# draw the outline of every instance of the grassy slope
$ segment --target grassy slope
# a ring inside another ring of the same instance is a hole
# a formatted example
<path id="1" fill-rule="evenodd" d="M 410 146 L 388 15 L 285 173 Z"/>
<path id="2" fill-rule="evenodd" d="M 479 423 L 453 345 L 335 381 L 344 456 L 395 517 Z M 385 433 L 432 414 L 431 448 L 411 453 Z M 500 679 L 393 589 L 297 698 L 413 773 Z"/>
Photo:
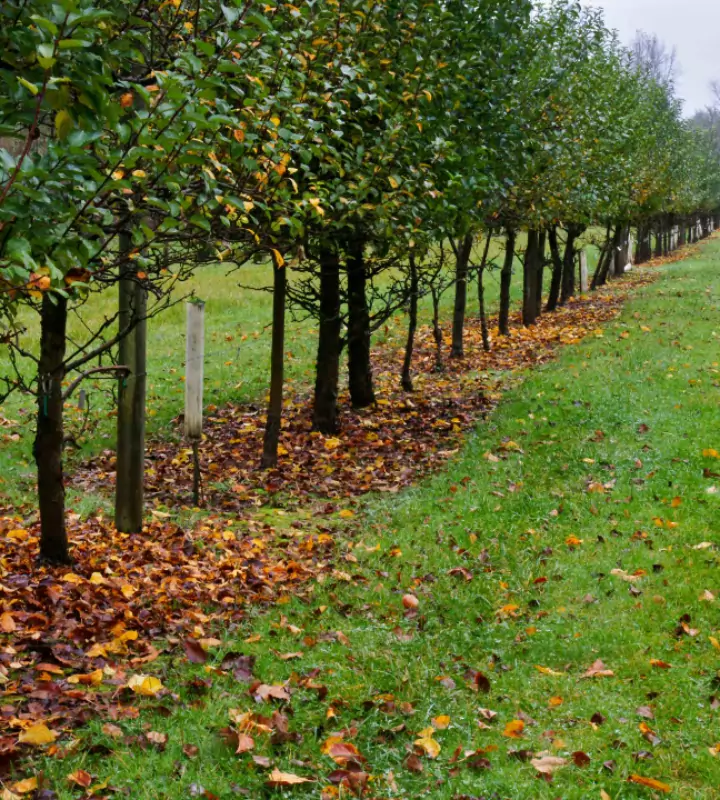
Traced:
<path id="1" fill-rule="evenodd" d="M 294 691 L 290 726 L 303 741 L 272 748 L 266 736 L 256 735 L 256 753 L 271 756 L 279 768 L 324 781 L 335 765 L 319 750 L 329 731 L 357 726 L 353 741 L 368 760 L 375 778 L 369 796 L 448 800 L 463 795 L 531 800 L 588 800 L 605 791 L 614 800 L 657 796 L 651 790 L 626 782 L 633 773 L 666 781 L 679 799 L 714 800 L 720 784 L 720 762 L 707 751 L 720 740 L 720 728 L 711 705 L 720 659 L 708 636 L 719 637 L 718 603 L 699 601 L 704 589 L 720 595 L 718 523 L 720 519 L 720 478 L 703 478 L 704 467 L 720 472 L 720 461 L 702 455 L 705 448 L 720 450 L 719 399 L 720 241 L 715 240 L 695 260 L 672 267 L 628 307 L 621 321 L 599 337 L 565 350 L 559 361 L 532 373 L 510 393 L 488 425 L 480 429 L 447 472 L 389 502 L 370 501 L 337 584 L 318 586 L 310 607 L 291 601 L 228 635 L 227 648 L 258 654 L 257 676 L 269 684 L 315 668 L 329 695 L 322 703 L 311 690 Z M 230 707 L 270 713 L 229 677 L 212 676 L 213 689 L 198 697 L 188 682 L 207 673 L 178 659 L 147 667 L 183 698 L 167 718 L 148 709 L 138 720 L 119 723 L 128 735 L 150 729 L 170 734 L 164 754 L 112 741 L 93 722 L 73 757 L 40 763 L 63 799 L 73 796 L 63 778 L 78 766 L 143 800 L 188 797 L 194 783 L 222 798 L 235 797 L 234 784 L 253 798 L 275 796 L 264 784 L 266 773 L 220 743 L 214 732 L 227 724 Z M 592 760 L 583 770 L 571 765 L 557 772 L 552 786 L 538 779 L 532 766 L 507 757 L 511 748 L 551 751 L 561 757 L 583 750 Z M 441 713 L 451 716 L 451 728 L 436 733 L 443 752 L 417 776 L 402 766 L 416 734 Z M 463 764 L 454 775 L 449 760 L 455 748 L 490 747 L 491 769 L 475 771 Z M 489 695 L 470 692 L 463 677 L 467 666 L 482 670 L 492 681 Z M 413 705 L 411 715 L 382 713 L 377 697 L 384 692 Z M 503 738 L 502 730 L 520 711 L 532 718 L 521 741 Z M 417 592 L 420 618 L 404 619 L 401 597 L 408 589 Z M 595 659 L 602 659 L 616 677 L 581 679 Z M 350 644 L 321 640 L 309 647 L 302 638 L 342 630 Z M 499 713 L 489 731 L 477 727 L 481 706 Z M 87 755 L 88 743 L 110 745 L 113 758 Z M 645 721 L 663 741 L 655 746 L 644 739 L 638 725 Z M 634 585 L 611 573 L 615 569 L 647 573 Z M 319 797 L 315 785 L 288 790 L 294 797 Z M 683 614 L 698 635 L 674 635 Z M 459 565 L 473 572 L 472 582 L 447 575 Z M 283 615 L 304 631 L 299 637 L 278 625 Z M 300 661 L 281 661 L 276 654 L 304 650 Z M 591 481 L 615 486 L 604 493 L 587 492 Z M 198 745 L 198 758 L 183 755 L 182 744 Z M 649 705 L 656 719 L 644 720 L 636 711 Z M 414 633 L 411 641 L 399 641 L 395 627 Z M 651 658 L 668 662 L 672 669 L 652 668 Z M 589 719 L 600 712 L 607 720 L 594 728 Z M 575 550 L 565 543 L 572 535 L 583 541 Z M 438 678 L 452 677 L 457 687 L 447 689 Z M 563 674 L 541 675 L 538 664 Z M 251 634 L 261 636 L 255 644 L 242 643 Z M 502 456 L 498 463 L 486 458 L 488 451 Z M 326 721 L 329 706 L 338 716 Z M 614 760 L 614 773 L 602 766 Z"/>
<path id="2" fill-rule="evenodd" d="M 271 295 L 248 288 L 266 286 L 269 281 L 268 265 L 250 265 L 229 275 L 227 268 L 219 266 L 204 269 L 177 289 L 178 297 L 193 293 L 206 301 L 206 341 L 205 394 L 206 404 L 262 402 L 268 386 L 271 309 Z M 181 303 L 148 322 L 148 432 L 151 437 L 173 435 L 172 421 L 182 411 L 184 400 L 184 304 Z M 4 416 L 20 423 L 18 427 L 0 430 L 0 502 L 4 496 L 18 504 L 31 498 L 35 479 L 35 469 L 32 460 L 32 431 L 34 406 L 31 398 L 14 395 L 0 409 L 0 419 Z M 107 393 L 108 381 L 90 381 L 85 384 L 90 396 L 95 427 L 79 441 L 82 451 L 67 451 L 70 462 L 115 445 L 114 409 Z M 289 323 L 286 356 L 288 391 L 305 391 L 312 385 L 316 338 L 313 323 Z M 93 319 L 101 319 L 114 313 L 115 292 L 93 297 L 85 312 Z M 106 499 L 96 496 L 78 496 L 71 492 L 70 507 L 81 514 L 106 504 Z M 499 296 L 499 272 L 493 269 L 486 278 L 488 313 L 495 313 Z M 375 338 L 376 343 L 389 335 L 404 341 L 406 319 L 399 313 Z M 71 433 L 78 431 L 83 417 L 74 400 L 67 407 L 68 428 Z M 443 317 L 447 333 L 451 323 L 452 291 L 443 297 Z M 82 337 L 80 321 L 71 316 L 69 329 L 72 337 Z M 429 323 L 431 316 L 430 301 L 421 302 L 421 322 Z M 477 305 L 475 285 L 469 291 L 469 310 L 473 314 Z M 9 365 L 0 346 L 0 374 L 9 373 Z M 514 302 L 521 299 L 521 280 L 516 278 L 513 290 Z M 34 332 L 37 320 L 28 318 L 28 329 Z M 494 257 L 500 257 L 500 240 L 496 240 Z M 595 260 L 595 250 L 590 248 L 591 269 Z"/>

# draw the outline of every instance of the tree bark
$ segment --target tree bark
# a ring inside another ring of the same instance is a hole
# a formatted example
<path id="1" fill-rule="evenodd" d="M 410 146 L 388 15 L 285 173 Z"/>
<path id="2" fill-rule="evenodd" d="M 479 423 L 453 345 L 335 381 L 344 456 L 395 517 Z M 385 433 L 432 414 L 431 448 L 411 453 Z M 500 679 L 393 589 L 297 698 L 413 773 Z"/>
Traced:
<path id="1" fill-rule="evenodd" d="M 468 269 L 474 238 L 472 234 L 468 234 L 458 243 L 456 257 L 455 295 L 452 336 L 451 357 L 460 358 L 464 357 L 464 330 L 467 302 Z"/>
<path id="2" fill-rule="evenodd" d="M 534 324 L 536 320 L 537 302 L 536 296 L 537 290 L 537 276 L 539 256 L 539 232 L 535 229 L 530 229 L 527 234 L 527 244 L 523 266 L 523 296 L 522 319 L 524 327 L 528 327 Z"/>
<path id="3" fill-rule="evenodd" d="M 285 317 L 287 278 L 287 267 L 279 264 L 273 253 L 273 306 L 270 393 L 261 464 L 262 469 L 274 468 L 278 463 L 278 450 L 282 421 L 284 377 Z"/>
<path id="4" fill-rule="evenodd" d="M 365 241 L 359 237 L 347 242 L 347 262 L 346 267 L 348 291 L 348 354 L 349 388 L 352 405 L 356 408 L 365 408 L 375 403 L 371 362 L 371 344 L 370 317 L 366 295 L 366 269 L 364 257 Z"/>
<path id="5" fill-rule="evenodd" d="M 338 429 L 338 410 L 337 406 L 341 341 L 340 263 L 337 252 L 326 247 L 320 254 L 320 307 L 319 332 L 313 417 L 313 429 L 325 434 L 335 434 Z"/>
<path id="6" fill-rule="evenodd" d="M 547 239 L 547 231 L 543 230 L 539 232 L 538 253 L 538 258 L 536 274 L 537 284 L 535 295 L 536 304 L 535 313 L 536 320 L 542 313 L 542 308 L 544 281 L 545 260 Z"/>
<path id="7" fill-rule="evenodd" d="M 51 563 L 66 564 L 71 562 L 65 522 L 65 496 L 63 466 L 63 411 L 62 382 L 64 378 L 64 362 L 66 345 L 67 301 L 62 296 L 45 293 L 42 300 L 41 315 L 41 338 L 38 374 L 38 403 L 37 426 L 33 450 L 37 467 L 39 508 L 41 529 L 40 540 L 40 558 Z"/>
<path id="8" fill-rule="evenodd" d="M 440 293 L 434 285 L 431 290 L 433 307 L 433 335 L 435 343 L 435 370 L 438 372 L 444 372 L 443 347 L 443 337 L 442 330 L 440 326 L 439 317 Z"/>
<path id="9" fill-rule="evenodd" d="M 606 284 L 607 276 L 609 270 L 612 257 L 612 249 L 614 238 L 611 225 L 607 225 L 605 239 L 591 284 L 591 289 L 595 290 L 600 286 Z"/>
<path id="10" fill-rule="evenodd" d="M 562 281 L 563 267 L 563 260 L 561 256 L 556 226 L 552 226 L 549 230 L 548 235 L 553 268 L 552 276 L 548 299 L 546 306 L 546 311 L 550 312 L 556 310 L 559 300 Z"/>
<path id="11" fill-rule="evenodd" d="M 656 235 L 654 253 L 654 258 L 661 258 L 663 254 L 663 225 L 662 220 L 658 219 L 656 225 Z"/>
<path id="12" fill-rule="evenodd" d="M 481 324 L 481 331 L 484 351 L 489 352 L 491 348 L 485 300 L 484 280 L 484 276 L 487 264 L 492 237 L 491 231 L 488 230 L 481 263 L 478 270 L 478 304 L 479 316 Z"/>
<path id="13" fill-rule="evenodd" d="M 410 280 L 410 297 L 408 321 L 408 332 L 402 369 L 401 378 L 401 384 L 404 391 L 409 392 L 413 392 L 413 385 L 411 371 L 414 344 L 418 318 L 418 308 L 419 278 L 416 261 L 412 251 L 409 256 Z"/>
<path id="14" fill-rule="evenodd" d="M 568 225 L 567 232 L 567 239 L 563 259 L 563 275 L 562 280 L 561 303 L 564 304 L 574 296 L 575 292 L 575 241 L 582 233 L 584 229 L 580 226 L 574 225 Z"/>
<path id="15" fill-rule="evenodd" d="M 115 521 L 118 531 L 126 533 L 138 533 L 142 531 L 144 510 L 145 429 L 146 393 L 146 337 L 147 291 L 133 274 L 132 266 L 127 264 L 123 266 L 124 274 L 119 283 L 119 325 L 121 330 L 132 325 L 131 331 L 120 341 L 119 354 L 120 363 L 128 367 L 128 375 L 119 381 L 118 398 Z M 120 247 L 127 250 L 130 246 L 129 236 L 122 234 L 120 238 Z"/>
<path id="16" fill-rule="evenodd" d="M 507 336 L 510 334 L 509 325 L 510 299 L 516 235 L 516 231 L 508 229 L 506 236 L 505 258 L 501 273 L 500 300 L 499 317 L 498 322 L 500 334 Z"/>

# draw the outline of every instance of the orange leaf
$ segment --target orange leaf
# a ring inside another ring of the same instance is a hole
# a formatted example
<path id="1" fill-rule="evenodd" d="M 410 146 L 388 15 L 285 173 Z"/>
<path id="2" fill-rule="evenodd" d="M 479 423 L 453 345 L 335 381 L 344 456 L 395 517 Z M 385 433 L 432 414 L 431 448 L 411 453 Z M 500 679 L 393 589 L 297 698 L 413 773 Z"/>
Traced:
<path id="1" fill-rule="evenodd" d="M 518 739 L 521 738 L 524 730 L 525 724 L 522 720 L 514 720 L 507 723 L 504 730 L 503 735 L 508 738 Z"/>
<path id="2" fill-rule="evenodd" d="M 659 791 L 665 793 L 669 793 L 672 791 L 670 786 L 656 779 L 648 778 L 633 774 L 628 779 L 629 782 Z"/>

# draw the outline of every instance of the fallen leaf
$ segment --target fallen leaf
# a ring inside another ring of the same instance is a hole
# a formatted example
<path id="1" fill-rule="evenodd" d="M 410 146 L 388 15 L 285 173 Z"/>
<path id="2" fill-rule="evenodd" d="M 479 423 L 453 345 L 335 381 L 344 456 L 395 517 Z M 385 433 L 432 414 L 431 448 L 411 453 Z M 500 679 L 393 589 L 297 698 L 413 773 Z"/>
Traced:
<path id="1" fill-rule="evenodd" d="M 433 727 L 437 730 L 445 730 L 450 726 L 451 722 L 451 718 L 446 715 L 442 715 L 432 719 L 432 723 Z"/>
<path id="2" fill-rule="evenodd" d="M 92 776 L 86 771 L 79 769 L 67 776 L 67 781 L 75 784 L 83 788 L 88 788 L 92 783 Z"/>
<path id="3" fill-rule="evenodd" d="M 634 784 L 639 785 L 665 793 L 669 793 L 672 791 L 670 786 L 656 779 L 648 778 L 633 774 L 628 779 L 629 782 Z"/>
<path id="4" fill-rule="evenodd" d="M 254 739 L 250 736 L 241 732 L 238 736 L 238 743 L 236 751 L 236 754 L 243 754 L 250 751 L 254 749 L 255 745 Z"/>
<path id="5" fill-rule="evenodd" d="M 568 764 L 567 760 L 563 758 L 541 753 L 537 758 L 532 759 L 530 763 L 538 772 L 549 775 Z"/>
<path id="6" fill-rule="evenodd" d="M 584 678 L 609 677 L 614 677 L 614 672 L 606 667 L 602 660 L 598 660 L 581 676 Z"/>
<path id="7" fill-rule="evenodd" d="M 274 768 L 266 782 L 268 786 L 275 788 L 279 788 L 288 786 L 309 783 L 314 782 L 310 779 L 298 776 L 294 774 L 281 772 L 278 768 Z"/>
<path id="8" fill-rule="evenodd" d="M 130 677 L 126 686 L 134 692 L 143 696 L 154 697 L 158 695 L 164 688 L 160 680 L 154 677 L 140 674 L 137 674 Z"/>
<path id="9" fill-rule="evenodd" d="M 208 659 L 208 655 L 204 648 L 197 640 L 186 638 L 182 642 L 186 657 L 191 663 L 200 664 L 205 664 Z"/>
<path id="10" fill-rule="evenodd" d="M 419 738 L 414 741 L 414 745 L 421 750 L 428 758 L 435 759 L 441 753 L 441 746 L 433 737 L 435 730 L 434 728 L 427 728 L 419 733 Z"/>
<path id="11" fill-rule="evenodd" d="M 19 734 L 18 742 L 35 746 L 41 746 L 53 743 L 59 734 L 49 729 L 44 723 L 37 723 L 24 730 Z"/>
<path id="12" fill-rule="evenodd" d="M 37 777 L 31 777 L 24 780 L 22 780 L 14 784 L 11 788 L 12 792 L 19 795 L 28 793 L 34 791 L 38 788 L 38 781 Z"/>
<path id="13" fill-rule="evenodd" d="M 525 726 L 525 723 L 521 720 L 512 720 L 506 724 L 505 728 L 502 735 L 508 738 L 518 739 L 522 737 Z"/>

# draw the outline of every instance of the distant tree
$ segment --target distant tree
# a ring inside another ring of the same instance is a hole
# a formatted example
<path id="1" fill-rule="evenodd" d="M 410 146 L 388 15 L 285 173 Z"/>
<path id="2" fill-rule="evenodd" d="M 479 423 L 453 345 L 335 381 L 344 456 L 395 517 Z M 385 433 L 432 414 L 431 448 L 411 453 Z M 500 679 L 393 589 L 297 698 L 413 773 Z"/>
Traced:
<path id="1" fill-rule="evenodd" d="M 651 78 L 660 85 L 664 87 L 674 86 L 680 73 L 676 47 L 669 48 L 656 34 L 652 34 L 639 30 L 631 46 L 632 59 L 635 64 L 646 76 Z"/>

